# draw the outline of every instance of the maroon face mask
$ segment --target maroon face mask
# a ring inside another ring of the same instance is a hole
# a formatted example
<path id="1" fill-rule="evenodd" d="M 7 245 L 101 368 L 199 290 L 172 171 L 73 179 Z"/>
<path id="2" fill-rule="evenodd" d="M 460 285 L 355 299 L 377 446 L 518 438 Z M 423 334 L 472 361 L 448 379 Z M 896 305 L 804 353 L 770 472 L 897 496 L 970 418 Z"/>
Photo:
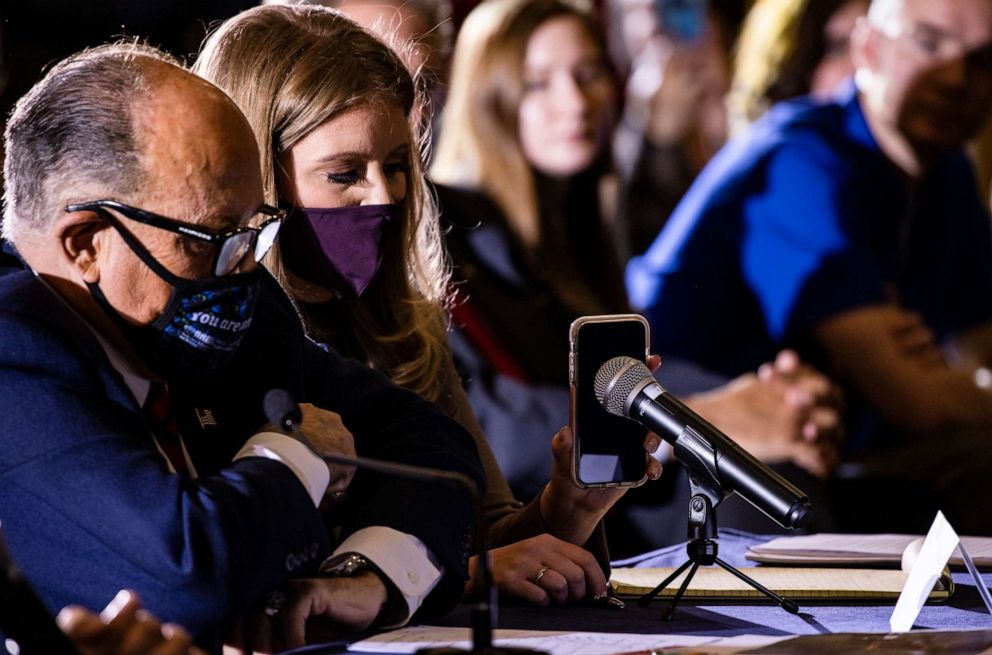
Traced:
<path id="1" fill-rule="evenodd" d="M 287 268 L 299 277 L 337 292 L 343 297 L 359 298 L 377 274 L 382 258 L 382 239 L 386 223 L 402 221 L 404 207 L 400 204 L 350 206 L 335 208 L 296 208 L 288 215 L 279 234 L 280 252 Z"/>

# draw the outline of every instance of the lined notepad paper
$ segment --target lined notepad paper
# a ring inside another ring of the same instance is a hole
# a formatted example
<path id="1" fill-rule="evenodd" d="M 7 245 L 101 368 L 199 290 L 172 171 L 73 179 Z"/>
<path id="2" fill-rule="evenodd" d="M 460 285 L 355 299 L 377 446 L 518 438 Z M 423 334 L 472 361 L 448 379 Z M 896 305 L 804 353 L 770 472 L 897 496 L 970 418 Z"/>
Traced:
<path id="1" fill-rule="evenodd" d="M 890 569 L 806 568 L 789 567 L 756 567 L 739 569 L 744 573 L 771 590 L 795 601 L 825 600 L 896 601 L 908 576 L 903 571 Z M 722 600 L 764 598 L 761 593 L 719 567 L 699 567 L 684 597 L 699 600 Z M 632 596 L 646 594 L 675 570 L 670 568 L 618 568 L 613 570 L 611 580 L 618 594 Z M 938 584 L 929 597 L 930 601 L 944 600 L 949 597 L 954 585 L 947 575 Z M 687 573 L 685 571 L 660 594 L 660 598 L 673 597 Z"/>

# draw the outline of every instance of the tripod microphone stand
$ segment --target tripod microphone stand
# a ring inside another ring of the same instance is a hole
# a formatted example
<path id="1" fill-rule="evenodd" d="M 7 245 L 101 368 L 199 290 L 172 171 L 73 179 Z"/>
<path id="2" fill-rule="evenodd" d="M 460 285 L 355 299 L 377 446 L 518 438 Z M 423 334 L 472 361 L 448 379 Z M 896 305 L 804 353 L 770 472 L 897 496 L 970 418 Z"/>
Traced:
<path id="1" fill-rule="evenodd" d="M 689 571 L 670 603 L 662 613 L 662 620 L 668 621 L 672 619 L 677 607 L 699 567 L 717 565 L 773 600 L 786 611 L 796 615 L 800 611 L 796 603 L 773 592 L 718 557 L 717 529 L 715 508 L 725 495 L 718 482 L 712 481 L 702 484 L 690 471 L 689 476 L 691 497 L 689 501 L 687 559 L 683 564 L 657 586 L 638 600 L 638 606 L 645 607 L 689 567 Z"/>

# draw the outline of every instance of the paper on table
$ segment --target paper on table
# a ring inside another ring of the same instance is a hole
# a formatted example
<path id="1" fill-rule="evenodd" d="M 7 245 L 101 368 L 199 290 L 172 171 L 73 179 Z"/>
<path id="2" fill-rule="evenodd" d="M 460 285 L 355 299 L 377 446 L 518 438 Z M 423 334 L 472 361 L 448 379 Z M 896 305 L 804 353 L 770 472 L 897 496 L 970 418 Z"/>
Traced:
<path id="1" fill-rule="evenodd" d="M 932 588 L 939 578 L 951 555 L 959 543 L 959 537 L 939 510 L 918 555 L 890 619 L 891 632 L 904 632 L 911 629 Z"/>
<path id="2" fill-rule="evenodd" d="M 722 652 L 767 645 L 789 638 L 789 636 L 749 636 L 726 639 L 684 635 L 606 633 L 497 629 L 494 633 L 494 643 L 503 646 L 522 647 L 542 650 L 554 655 L 607 655 L 625 652 L 678 647 L 723 646 Z M 468 648 L 470 644 L 470 632 L 468 628 L 417 626 L 377 635 L 349 646 L 349 652 L 364 652 L 406 654 L 416 652 L 419 648 L 442 647 Z"/>
<path id="3" fill-rule="evenodd" d="M 751 560 L 766 563 L 819 565 L 834 564 L 856 565 L 885 564 L 898 565 L 907 546 L 920 537 L 916 535 L 890 534 L 844 534 L 823 533 L 819 534 L 777 538 L 751 548 L 745 556 Z M 992 567 L 992 538 L 974 537 L 962 537 L 962 541 L 979 567 Z M 962 566 L 965 562 L 957 552 L 951 559 L 951 565 Z"/>
<path id="4" fill-rule="evenodd" d="M 742 568 L 741 571 L 772 591 L 796 601 L 823 600 L 895 600 L 904 587 L 907 577 L 902 570 L 873 569 L 771 567 Z M 723 569 L 706 567 L 698 569 L 685 594 L 685 598 L 698 599 L 765 598 L 760 592 Z M 614 568 L 611 575 L 611 581 L 620 596 L 644 594 L 670 575 L 674 569 L 640 568 Z M 934 590 L 931 595 L 932 600 L 946 599 L 950 595 L 951 587 L 949 578 L 946 584 Z M 673 596 L 687 573 L 683 573 L 662 591 L 662 597 Z"/>

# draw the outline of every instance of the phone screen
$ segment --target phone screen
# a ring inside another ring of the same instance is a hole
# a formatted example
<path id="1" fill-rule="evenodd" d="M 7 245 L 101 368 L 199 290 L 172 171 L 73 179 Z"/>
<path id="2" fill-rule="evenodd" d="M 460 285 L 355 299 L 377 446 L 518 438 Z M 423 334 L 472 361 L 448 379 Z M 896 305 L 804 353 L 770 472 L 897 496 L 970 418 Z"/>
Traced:
<path id="1" fill-rule="evenodd" d="M 693 41 L 701 37 L 705 29 L 707 9 L 707 0 L 655 0 L 655 4 L 659 23 L 663 30 L 676 39 L 682 41 Z"/>
<path id="2" fill-rule="evenodd" d="M 634 483 L 642 481 L 645 475 L 646 460 L 642 444 L 647 430 L 631 420 L 608 413 L 596 397 L 594 391 L 594 379 L 601 365 L 613 357 L 628 356 L 643 362 L 645 356 L 647 340 L 646 325 L 639 320 L 628 319 L 606 322 L 585 322 L 575 332 L 573 348 L 575 393 L 573 413 L 576 455 L 576 478 L 581 484 L 592 485 Z"/>

